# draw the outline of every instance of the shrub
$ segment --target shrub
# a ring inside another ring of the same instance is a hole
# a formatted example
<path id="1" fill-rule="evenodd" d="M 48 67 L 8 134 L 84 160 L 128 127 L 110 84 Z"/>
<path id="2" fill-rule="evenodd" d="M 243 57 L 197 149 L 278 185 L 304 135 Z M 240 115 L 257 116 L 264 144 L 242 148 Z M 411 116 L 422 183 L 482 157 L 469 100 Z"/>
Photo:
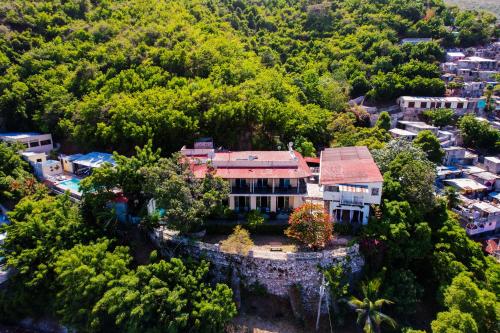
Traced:
<path id="1" fill-rule="evenodd" d="M 260 211 L 256 210 L 251 210 L 247 215 L 247 223 L 249 228 L 253 229 L 257 227 L 258 226 L 263 225 L 264 221 L 264 218 Z"/>
<path id="2" fill-rule="evenodd" d="M 339 223 L 339 222 L 333 224 L 333 231 L 335 234 L 342 235 L 351 235 L 353 232 L 353 228 L 351 224 L 349 223 Z"/>
<path id="3" fill-rule="evenodd" d="M 221 244 L 221 250 L 225 252 L 234 253 L 242 255 L 247 255 L 249 251 L 253 246 L 254 244 L 250 237 L 250 233 L 239 225 L 237 225 L 234 229 L 233 233 L 225 240 Z"/>
<path id="4" fill-rule="evenodd" d="M 289 237 L 296 239 L 305 244 L 309 247 L 315 249 L 324 248 L 332 238 L 333 225 L 328 214 L 322 205 L 310 203 L 306 203 L 294 210 L 289 219 L 289 227 L 285 230 L 285 234 Z"/>

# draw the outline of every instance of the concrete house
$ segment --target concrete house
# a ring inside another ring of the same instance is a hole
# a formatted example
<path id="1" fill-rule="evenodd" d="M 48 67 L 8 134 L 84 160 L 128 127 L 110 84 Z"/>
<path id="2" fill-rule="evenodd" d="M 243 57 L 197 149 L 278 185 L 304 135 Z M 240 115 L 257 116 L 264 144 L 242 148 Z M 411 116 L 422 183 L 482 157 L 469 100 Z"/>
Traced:
<path id="1" fill-rule="evenodd" d="M 500 160 L 498 157 L 494 156 L 488 156 L 484 158 L 484 166 L 486 170 L 492 173 L 497 174 L 500 172 Z"/>
<path id="2" fill-rule="evenodd" d="M 356 222 L 366 224 L 370 213 L 370 205 L 374 204 L 378 205 L 381 201 L 383 178 L 367 147 L 363 146 L 357 147 L 328 148 L 321 152 L 321 157 L 319 183 L 323 196 L 325 207 L 332 217 L 334 221 Z"/>
<path id="3" fill-rule="evenodd" d="M 442 108 L 446 108 L 451 109 L 458 115 L 462 115 L 466 113 L 468 109 L 468 101 L 466 98 L 456 97 L 429 97 L 407 96 L 402 96 L 398 98 L 398 103 L 402 111 L 405 113 L 417 115 L 426 110 L 433 109 Z"/>
<path id="4" fill-rule="evenodd" d="M 288 151 L 215 151 L 211 146 L 201 147 L 195 145 L 194 149 L 183 147 L 180 152 L 188 159 L 195 177 L 202 178 L 209 172 L 209 164 L 213 167 L 216 175 L 228 181 L 232 187 L 229 197 L 229 208 L 241 212 L 257 209 L 264 213 L 288 214 L 292 210 L 302 204 L 307 193 L 306 180 L 314 175 L 301 154 L 293 150 L 291 144 Z"/>
<path id="5" fill-rule="evenodd" d="M 26 147 L 22 150 L 25 152 L 48 153 L 55 148 L 53 147 L 52 134 L 44 134 L 33 132 L 22 133 L 20 132 L 11 132 L 7 133 L 0 133 L 0 141 L 8 142 L 13 143 L 20 143 Z"/>

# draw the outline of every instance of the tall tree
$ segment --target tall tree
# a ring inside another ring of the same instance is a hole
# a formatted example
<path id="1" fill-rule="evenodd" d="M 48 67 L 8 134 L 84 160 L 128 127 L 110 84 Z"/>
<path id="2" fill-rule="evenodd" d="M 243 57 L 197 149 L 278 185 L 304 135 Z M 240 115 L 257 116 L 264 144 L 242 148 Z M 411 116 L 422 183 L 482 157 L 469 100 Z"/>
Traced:
<path id="1" fill-rule="evenodd" d="M 170 158 L 161 158 L 157 164 L 140 169 L 145 180 L 144 187 L 144 192 L 155 200 L 158 207 L 165 210 L 164 219 L 169 226 L 180 231 L 185 232 L 193 231 L 204 223 L 204 219 L 210 215 L 218 206 L 222 205 L 222 201 L 227 198 L 229 191 L 229 186 L 228 182 L 215 175 L 216 171 L 211 165 L 207 165 L 207 171 L 205 177 L 201 180 L 196 178 L 192 172 L 187 161 L 179 154 L 175 154 Z"/>
<path id="2" fill-rule="evenodd" d="M 419 147 L 426 153 L 429 160 L 437 164 L 440 164 L 442 159 L 444 156 L 444 151 L 441 147 L 440 143 L 436 136 L 429 130 L 425 130 L 418 133 L 417 136 L 413 142 L 415 145 Z"/>
<path id="3" fill-rule="evenodd" d="M 128 266 L 132 260 L 128 252 L 128 248 L 119 246 L 112 249 L 112 241 L 105 239 L 87 245 L 77 245 L 71 249 L 63 251 L 59 256 L 55 265 L 56 280 L 57 284 L 56 310 L 61 319 L 62 323 L 80 331 L 89 331 L 92 309 L 106 291 L 114 286 L 123 275 L 129 272 Z"/>
<path id="4" fill-rule="evenodd" d="M 113 287 L 106 292 L 93 309 L 92 329 L 98 331 L 105 329 L 111 332 L 179 332 L 186 331 L 209 332 L 217 333 L 223 330 L 224 324 L 236 314 L 236 307 L 232 299 L 232 292 L 226 285 L 218 284 L 212 288 L 205 282 L 208 271 L 208 263 L 202 262 L 198 265 L 191 265 L 187 266 L 179 259 L 174 258 L 167 262 L 162 260 L 157 263 L 138 267 L 136 271 L 123 276 Z"/>
<path id="5" fill-rule="evenodd" d="M 467 333 L 479 333 L 478 328 L 476 323 L 473 318 L 470 314 L 461 312 L 457 309 L 453 309 L 453 310 L 445 312 L 438 313 L 436 320 L 432 321 L 432 333 L 452 333 L 456 332 Z"/>
<path id="6" fill-rule="evenodd" d="M 54 197 L 48 195 L 41 197 L 24 197 L 9 215 L 12 224 L 2 227 L 8 233 L 2 246 L 2 254 L 6 259 L 7 266 L 13 268 L 16 272 L 10 279 L 8 288 L 1 290 L 1 310 L 9 314 L 10 319 L 18 315 L 39 315 L 51 311 L 54 293 L 57 289 L 54 270 L 56 261 L 61 252 L 69 249 L 78 244 L 86 243 L 94 238 L 96 234 L 81 218 L 78 207 L 70 202 L 69 197 L 65 195 Z"/>

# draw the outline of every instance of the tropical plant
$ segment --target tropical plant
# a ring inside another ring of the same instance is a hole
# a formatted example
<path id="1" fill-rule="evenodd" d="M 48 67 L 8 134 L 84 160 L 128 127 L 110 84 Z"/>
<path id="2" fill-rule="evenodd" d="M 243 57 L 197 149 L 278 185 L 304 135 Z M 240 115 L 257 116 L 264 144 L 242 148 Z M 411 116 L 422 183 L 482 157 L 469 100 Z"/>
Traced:
<path id="1" fill-rule="evenodd" d="M 367 283 L 363 283 L 361 287 L 363 296 L 363 301 L 353 296 L 351 298 L 348 302 L 349 306 L 358 313 L 357 320 L 358 325 L 363 325 L 363 329 L 365 333 L 379 333 L 381 332 L 380 328 L 383 322 L 394 328 L 396 327 L 396 321 L 387 315 L 381 312 L 382 306 L 385 304 L 393 304 L 393 302 L 384 298 L 377 299 L 381 283 L 381 279 L 373 279 Z"/>
<path id="2" fill-rule="evenodd" d="M 249 228 L 254 229 L 263 224 L 265 220 L 263 214 L 258 210 L 252 210 L 250 211 L 249 211 L 246 218 L 247 218 L 247 223 Z"/>
<path id="3" fill-rule="evenodd" d="M 446 186 L 444 190 L 444 196 L 446 197 L 448 209 L 450 209 L 457 206 L 459 202 L 459 195 L 457 191 L 454 187 L 448 186 Z"/>
<path id="4" fill-rule="evenodd" d="M 333 226 L 328 213 L 327 213 L 322 205 L 307 202 L 295 209 L 289 217 L 289 227 L 285 230 L 285 234 L 289 237 L 296 239 L 314 249 L 324 248 L 332 238 Z"/>

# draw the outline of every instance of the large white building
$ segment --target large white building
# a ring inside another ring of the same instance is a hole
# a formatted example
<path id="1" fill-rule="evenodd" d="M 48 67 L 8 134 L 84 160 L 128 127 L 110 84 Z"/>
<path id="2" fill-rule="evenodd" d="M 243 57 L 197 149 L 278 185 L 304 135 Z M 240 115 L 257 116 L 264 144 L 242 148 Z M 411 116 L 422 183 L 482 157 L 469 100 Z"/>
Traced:
<path id="1" fill-rule="evenodd" d="M 430 97 L 408 96 L 402 96 L 398 98 L 398 103 L 402 111 L 406 113 L 414 113 L 416 114 L 426 110 L 433 109 L 444 108 L 451 109 L 458 115 L 462 115 L 466 113 L 468 109 L 468 101 L 466 98 L 456 97 Z"/>
<path id="2" fill-rule="evenodd" d="M 11 132 L 7 133 L 0 133 L 0 140 L 6 142 L 15 143 L 20 143 L 26 147 L 22 150 L 25 152 L 48 153 L 54 148 L 51 134 L 44 134 L 32 132 L 23 133 L 19 132 Z"/>
<path id="3" fill-rule="evenodd" d="M 279 215 L 286 215 L 293 209 L 299 207 L 304 201 L 307 194 L 307 188 L 306 181 L 313 175 L 302 155 L 290 148 L 286 151 L 216 151 L 210 146 L 201 146 L 197 143 L 193 149 L 183 147 L 180 152 L 189 159 L 194 176 L 202 179 L 210 171 L 209 165 L 213 167 L 216 175 L 228 181 L 231 187 L 228 204 L 230 209 L 240 212 L 244 212 L 257 209 L 264 213 L 275 213 Z"/>
<path id="4" fill-rule="evenodd" d="M 328 148 L 321 152 L 319 181 L 320 189 L 323 193 L 323 198 L 326 209 L 335 221 L 359 222 L 365 224 L 367 223 L 370 211 L 370 205 L 375 204 L 380 204 L 382 193 L 383 178 L 367 147 L 363 146 L 357 147 Z"/>
<path id="5" fill-rule="evenodd" d="M 473 57 L 469 57 L 459 60 L 458 59 L 457 65 L 458 63 L 458 68 L 474 70 L 481 70 L 494 71 L 498 69 L 498 61 L 494 60 L 495 59 L 490 59 L 474 56 Z"/>

